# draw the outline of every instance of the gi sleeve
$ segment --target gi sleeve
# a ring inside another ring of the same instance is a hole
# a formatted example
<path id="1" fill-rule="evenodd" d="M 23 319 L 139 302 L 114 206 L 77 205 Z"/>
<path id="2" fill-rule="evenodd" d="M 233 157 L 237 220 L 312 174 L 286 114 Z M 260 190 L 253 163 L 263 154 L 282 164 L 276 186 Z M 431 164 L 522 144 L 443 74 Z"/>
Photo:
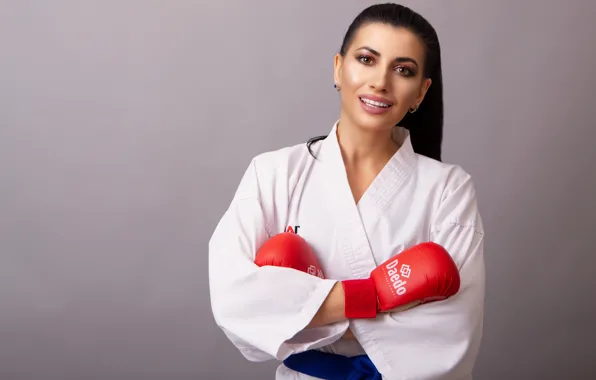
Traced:
<path id="1" fill-rule="evenodd" d="M 470 176 L 466 174 L 459 184 L 446 191 L 431 225 L 429 239 L 443 246 L 453 257 L 460 271 L 461 284 L 459 292 L 454 296 L 444 301 L 425 304 L 402 312 L 386 313 L 372 321 L 358 320 L 351 322 L 351 329 L 381 373 L 389 378 L 418 379 L 456 379 L 467 378 L 472 373 L 482 337 L 485 289 L 484 236 L 481 218 L 478 210 L 474 187 Z"/>
<path id="2" fill-rule="evenodd" d="M 281 360 L 294 353 L 325 346 L 341 338 L 348 326 L 348 321 L 316 328 L 305 329 L 323 303 L 336 281 L 317 277 L 294 269 L 268 266 L 259 268 L 254 262 L 256 251 L 271 235 L 272 211 L 264 210 L 259 189 L 260 183 L 254 158 L 243 177 L 230 205 L 217 225 L 209 242 L 209 282 L 211 306 L 215 321 L 229 339 L 247 359 L 252 361 Z M 275 207 L 287 207 L 279 204 Z"/>

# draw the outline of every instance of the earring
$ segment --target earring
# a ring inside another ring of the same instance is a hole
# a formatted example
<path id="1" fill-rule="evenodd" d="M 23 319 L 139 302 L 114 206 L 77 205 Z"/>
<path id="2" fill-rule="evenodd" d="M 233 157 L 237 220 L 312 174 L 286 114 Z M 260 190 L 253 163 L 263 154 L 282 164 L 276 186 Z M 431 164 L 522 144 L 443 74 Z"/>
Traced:
<path id="1" fill-rule="evenodd" d="M 334 84 L 334 89 L 335 87 L 336 91 L 340 91 L 340 87 L 336 84 Z"/>
<path id="2" fill-rule="evenodd" d="M 416 107 L 414 108 L 410 108 L 409 111 L 410 113 L 414 113 L 418 110 L 419 106 L 420 105 L 416 105 Z"/>

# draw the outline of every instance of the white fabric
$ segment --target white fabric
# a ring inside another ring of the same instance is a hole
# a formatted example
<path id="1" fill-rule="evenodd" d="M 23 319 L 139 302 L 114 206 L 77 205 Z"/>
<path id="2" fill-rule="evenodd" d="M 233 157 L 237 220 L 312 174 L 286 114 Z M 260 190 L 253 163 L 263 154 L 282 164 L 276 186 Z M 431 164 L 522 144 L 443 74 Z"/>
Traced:
<path id="1" fill-rule="evenodd" d="M 349 187 L 336 134 L 337 122 L 326 139 L 313 145 L 316 160 L 302 144 L 260 154 L 252 160 L 242 179 L 231 204 L 218 224 L 209 243 L 209 275 L 212 309 L 216 323 L 245 357 L 250 361 L 282 360 L 293 353 L 314 349 L 350 356 L 366 353 L 386 379 L 470 379 L 482 336 L 485 287 L 485 273 L 483 248 L 484 234 L 472 179 L 461 167 L 436 161 L 414 153 L 408 133 L 400 127 L 402 144 L 356 205 Z M 366 278 L 375 267 L 404 249 L 425 241 L 433 241 L 445 247 L 453 257 L 460 271 L 461 287 L 457 295 L 445 301 L 426 304 L 403 312 L 380 314 L 378 318 L 347 321 L 313 329 L 305 329 L 336 281 L 345 279 Z M 253 263 L 256 251 L 267 238 L 299 225 L 297 233 L 309 242 L 320 261 L 327 279 L 323 279 L 291 269 L 276 267 L 258 267 Z M 304 379 L 313 378 L 292 371 L 280 364 L 275 379 Z M 359 341 L 339 340 L 349 326 Z"/>

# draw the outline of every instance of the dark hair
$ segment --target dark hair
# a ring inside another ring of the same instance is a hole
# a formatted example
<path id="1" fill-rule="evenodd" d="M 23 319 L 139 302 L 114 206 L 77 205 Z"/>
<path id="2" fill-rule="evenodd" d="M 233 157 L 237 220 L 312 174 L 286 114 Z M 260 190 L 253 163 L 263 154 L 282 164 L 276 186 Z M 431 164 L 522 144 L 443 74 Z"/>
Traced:
<path id="1" fill-rule="evenodd" d="M 444 113 L 443 108 L 443 94 L 440 46 L 436 32 L 429 22 L 420 15 L 409 8 L 398 4 L 387 3 L 373 5 L 363 10 L 353 21 L 346 33 L 339 53 L 345 57 L 347 50 L 359 28 L 369 23 L 382 23 L 397 27 L 406 28 L 417 35 L 425 45 L 426 55 L 423 73 L 426 78 L 431 78 L 432 83 L 418 109 L 415 113 L 407 113 L 401 121 L 397 124 L 409 130 L 414 151 L 441 162 L 441 151 Z M 310 139 L 307 143 L 308 149 L 312 155 L 311 145 L 315 142 L 326 138 L 326 136 L 319 136 Z"/>

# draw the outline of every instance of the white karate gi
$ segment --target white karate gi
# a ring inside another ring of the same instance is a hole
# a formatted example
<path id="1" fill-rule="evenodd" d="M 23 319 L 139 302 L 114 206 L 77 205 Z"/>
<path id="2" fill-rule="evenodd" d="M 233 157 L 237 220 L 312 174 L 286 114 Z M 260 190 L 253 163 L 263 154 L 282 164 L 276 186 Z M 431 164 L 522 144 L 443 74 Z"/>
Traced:
<path id="1" fill-rule="evenodd" d="M 336 134 L 337 122 L 327 138 L 313 145 L 314 159 L 303 144 L 260 154 L 252 160 L 242 179 L 231 204 L 218 224 L 209 243 L 209 275 L 212 309 L 216 323 L 235 346 L 250 361 L 282 360 L 293 353 L 314 349 L 350 356 L 366 353 L 386 379 L 470 379 L 482 336 L 485 287 L 485 274 L 483 250 L 483 228 L 472 179 L 461 167 L 436 161 L 414 153 L 407 130 L 398 127 L 396 136 L 404 142 L 356 204 L 350 190 Z M 366 278 L 375 267 L 404 249 L 425 241 L 433 241 L 448 249 L 460 271 L 461 285 L 459 293 L 448 300 L 426 304 L 399 313 L 382 313 L 375 319 L 360 319 L 304 330 L 321 305 L 336 281 L 345 279 Z M 326 280 L 287 267 L 258 267 L 253 263 L 257 249 L 271 236 L 286 231 L 290 226 L 311 245 L 323 268 Z M 275 379 L 313 379 L 279 364 Z M 349 326 L 358 341 L 339 340 Z"/>

